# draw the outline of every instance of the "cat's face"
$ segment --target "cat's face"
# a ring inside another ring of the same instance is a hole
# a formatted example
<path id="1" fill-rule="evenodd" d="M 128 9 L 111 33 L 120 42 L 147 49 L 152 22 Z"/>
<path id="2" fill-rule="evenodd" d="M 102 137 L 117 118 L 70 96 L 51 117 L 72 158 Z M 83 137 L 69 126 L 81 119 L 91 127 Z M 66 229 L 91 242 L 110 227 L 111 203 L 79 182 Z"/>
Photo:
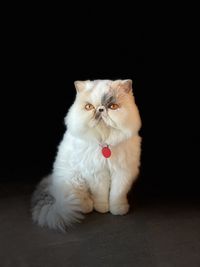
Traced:
<path id="1" fill-rule="evenodd" d="M 68 126 L 68 130 L 77 136 L 77 135 L 81 138 L 97 139 L 99 141 L 114 141 L 113 138 L 121 139 L 130 136 L 138 131 L 140 127 L 140 119 L 138 111 L 133 98 L 132 89 L 132 80 L 118 80 L 114 81 L 108 80 L 96 80 L 94 81 L 79 81 L 75 82 L 77 93 L 76 99 L 69 112 L 66 120 Z"/>

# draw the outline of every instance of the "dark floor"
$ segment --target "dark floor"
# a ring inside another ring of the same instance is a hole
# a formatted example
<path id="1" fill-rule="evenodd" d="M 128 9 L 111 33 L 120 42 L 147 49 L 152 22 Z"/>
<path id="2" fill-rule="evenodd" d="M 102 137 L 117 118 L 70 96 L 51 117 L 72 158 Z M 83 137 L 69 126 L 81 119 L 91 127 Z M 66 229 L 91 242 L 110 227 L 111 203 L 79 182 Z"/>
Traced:
<path id="1" fill-rule="evenodd" d="M 16 267 L 23 267 L 34 266 L 49 267 L 53 266 L 66 267 L 76 266 L 87 267 L 108 266 L 163 267 L 200 267 L 200 208 L 199 201 L 195 198 L 187 200 L 170 198 L 136 198 L 134 202 L 131 200 L 132 208 L 129 214 L 125 216 L 114 216 L 110 214 L 102 214 L 94 213 L 87 215 L 85 220 L 65 234 L 59 233 L 45 229 L 42 229 L 37 226 L 32 224 L 29 209 L 31 186 L 6 184 L 0 186 L 0 221 L 1 225 L 0 232 L 0 266 L 5 267 L 11 266 Z"/>

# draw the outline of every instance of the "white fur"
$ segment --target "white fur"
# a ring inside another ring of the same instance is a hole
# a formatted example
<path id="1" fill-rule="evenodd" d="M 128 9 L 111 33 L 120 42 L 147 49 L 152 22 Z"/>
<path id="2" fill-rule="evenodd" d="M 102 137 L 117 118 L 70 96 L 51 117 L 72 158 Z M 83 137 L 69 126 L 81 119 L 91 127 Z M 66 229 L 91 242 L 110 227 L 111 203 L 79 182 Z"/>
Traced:
<path id="1" fill-rule="evenodd" d="M 94 209 L 100 212 L 110 212 L 116 215 L 122 215 L 128 213 L 129 205 L 127 199 L 127 195 L 139 172 L 140 158 L 140 145 L 141 139 L 138 134 L 141 124 L 139 113 L 131 90 L 126 89 L 131 86 L 131 80 L 119 80 L 115 81 L 105 80 L 97 80 L 95 81 L 75 82 L 77 93 L 76 98 L 65 119 L 67 130 L 62 141 L 59 146 L 57 156 L 54 165 L 52 175 L 42 181 L 40 185 L 46 181 L 45 190 L 55 199 L 55 203 L 45 204 L 37 204 L 33 205 L 33 220 L 42 226 L 46 225 L 55 229 L 62 229 L 81 218 L 80 213 L 86 213 L 90 212 Z M 91 103 L 97 109 L 101 104 L 101 99 L 102 95 L 110 92 L 114 92 L 120 107 L 116 110 L 105 109 L 102 115 L 102 120 L 98 123 L 93 117 L 95 110 L 85 111 L 85 103 Z M 112 153 L 111 157 L 107 159 L 101 154 L 102 145 L 109 145 Z"/>

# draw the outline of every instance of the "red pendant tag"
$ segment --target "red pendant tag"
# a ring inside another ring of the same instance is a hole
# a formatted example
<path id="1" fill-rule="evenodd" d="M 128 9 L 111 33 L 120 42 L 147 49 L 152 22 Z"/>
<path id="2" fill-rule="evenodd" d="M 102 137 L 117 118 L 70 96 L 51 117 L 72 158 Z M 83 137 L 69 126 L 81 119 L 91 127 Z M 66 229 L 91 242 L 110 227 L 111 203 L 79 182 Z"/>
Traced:
<path id="1" fill-rule="evenodd" d="M 109 158 L 111 155 L 111 151 L 109 147 L 107 146 L 102 148 L 102 153 L 105 158 Z"/>

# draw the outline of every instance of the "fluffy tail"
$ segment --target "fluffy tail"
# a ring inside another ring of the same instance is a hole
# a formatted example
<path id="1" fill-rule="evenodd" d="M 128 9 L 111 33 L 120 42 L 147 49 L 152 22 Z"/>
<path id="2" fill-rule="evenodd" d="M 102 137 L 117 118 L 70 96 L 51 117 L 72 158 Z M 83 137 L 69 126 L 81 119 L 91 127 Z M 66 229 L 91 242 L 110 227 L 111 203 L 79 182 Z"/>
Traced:
<path id="1" fill-rule="evenodd" d="M 37 187 L 33 195 L 32 200 L 32 215 L 33 221 L 41 226 L 46 226 L 52 229 L 60 230 L 64 232 L 66 228 L 72 225 L 73 223 L 78 222 L 84 217 L 81 213 L 80 202 L 78 198 L 74 195 L 72 191 L 67 190 L 67 194 L 63 194 L 62 190 L 56 194 L 56 190 L 52 187 L 51 180 L 51 176 L 43 179 Z"/>

